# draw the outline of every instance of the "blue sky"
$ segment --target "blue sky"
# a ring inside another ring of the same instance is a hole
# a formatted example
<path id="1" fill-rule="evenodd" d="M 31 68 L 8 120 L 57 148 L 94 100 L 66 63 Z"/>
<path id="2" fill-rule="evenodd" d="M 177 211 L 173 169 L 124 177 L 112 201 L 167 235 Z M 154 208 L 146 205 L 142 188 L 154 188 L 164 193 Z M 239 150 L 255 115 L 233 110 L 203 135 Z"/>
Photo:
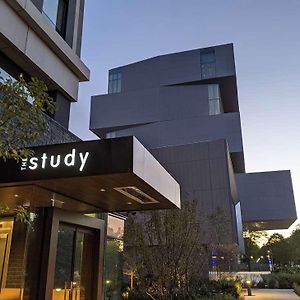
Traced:
<path id="1" fill-rule="evenodd" d="M 70 129 L 84 139 L 96 138 L 88 131 L 90 99 L 91 95 L 107 93 L 107 74 L 109 69 L 157 55 L 234 42 L 236 66 L 246 165 L 247 172 L 291 169 L 297 206 L 300 215 L 300 0 L 141 0 L 86 0 L 82 55 L 83 60 L 91 70 L 91 81 L 80 85 L 78 103 L 72 105 Z"/>

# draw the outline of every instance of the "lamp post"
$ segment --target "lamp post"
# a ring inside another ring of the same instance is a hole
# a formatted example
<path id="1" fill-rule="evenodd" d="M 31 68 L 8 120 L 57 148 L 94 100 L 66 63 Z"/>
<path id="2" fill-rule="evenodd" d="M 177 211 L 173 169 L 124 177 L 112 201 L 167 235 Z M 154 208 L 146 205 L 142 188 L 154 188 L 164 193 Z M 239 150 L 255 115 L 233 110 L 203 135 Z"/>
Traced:
<path id="1" fill-rule="evenodd" d="M 269 267 L 270 268 L 270 272 L 274 271 L 273 270 L 273 263 L 272 254 L 270 250 L 267 250 L 268 255 L 267 255 Z"/>
<path id="2" fill-rule="evenodd" d="M 247 286 L 247 290 L 248 296 L 252 296 L 251 283 L 251 281 L 249 280 L 246 281 Z"/>

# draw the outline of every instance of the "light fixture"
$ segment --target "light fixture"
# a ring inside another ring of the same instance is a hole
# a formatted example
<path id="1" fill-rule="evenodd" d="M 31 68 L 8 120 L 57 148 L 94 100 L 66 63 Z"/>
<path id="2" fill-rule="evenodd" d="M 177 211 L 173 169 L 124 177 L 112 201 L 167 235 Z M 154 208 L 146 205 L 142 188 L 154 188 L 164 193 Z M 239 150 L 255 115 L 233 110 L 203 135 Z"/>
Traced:
<path id="1" fill-rule="evenodd" d="M 137 188 L 138 187 L 132 186 L 129 186 L 125 187 L 117 187 L 113 189 L 115 190 L 129 198 L 141 204 L 151 204 L 158 203 L 158 201 L 153 198 Z"/>
<path id="2" fill-rule="evenodd" d="M 56 288 L 55 291 L 59 292 L 63 289 L 60 288 Z"/>
<path id="3" fill-rule="evenodd" d="M 126 204 L 131 205 L 132 205 L 132 202 L 129 202 Z"/>
<path id="4" fill-rule="evenodd" d="M 17 198 L 20 196 L 18 194 L 14 194 L 14 197 Z"/>
<path id="5" fill-rule="evenodd" d="M 105 192 L 106 190 L 103 188 L 100 189 L 101 192 Z"/>

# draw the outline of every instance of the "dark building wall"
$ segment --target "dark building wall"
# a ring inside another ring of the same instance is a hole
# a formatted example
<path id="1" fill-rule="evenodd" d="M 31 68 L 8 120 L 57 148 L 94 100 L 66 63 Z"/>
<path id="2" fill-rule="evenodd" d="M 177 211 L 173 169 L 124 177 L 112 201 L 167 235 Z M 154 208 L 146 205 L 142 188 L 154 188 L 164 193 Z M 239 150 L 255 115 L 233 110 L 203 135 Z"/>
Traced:
<path id="1" fill-rule="evenodd" d="M 213 77 L 218 78 L 218 77 L 235 76 L 235 67 L 232 44 L 228 44 L 209 48 L 199 49 L 192 50 L 178 53 L 163 55 L 111 70 L 111 72 L 122 71 L 122 92 L 125 92 L 156 87 L 162 85 L 166 85 L 179 84 L 207 79 L 201 75 L 201 68 L 200 53 L 210 49 L 214 50 L 216 59 L 216 69 Z"/>
<path id="2" fill-rule="evenodd" d="M 176 180 L 181 184 L 181 200 L 197 200 L 200 215 L 207 220 L 207 216 L 214 214 L 218 208 L 222 209 L 230 220 L 230 226 L 227 242 L 237 242 L 236 205 L 238 201 L 234 171 L 244 171 L 244 164 L 242 138 L 236 88 L 235 69 L 232 44 L 228 44 L 210 48 L 193 50 L 174 54 L 160 56 L 111 70 L 110 74 L 121 74 L 122 79 L 120 92 L 92 97 L 91 118 L 90 129 L 101 137 L 116 137 L 134 135 L 141 141 Z M 209 115 L 209 88 L 210 84 L 219 84 L 224 113 L 216 115 Z M 208 52 L 214 52 L 215 61 L 210 65 L 202 64 L 202 53 Z M 209 224 L 205 221 L 207 229 Z"/>
<path id="3" fill-rule="evenodd" d="M 92 97 L 90 129 L 100 137 L 113 137 L 135 135 L 147 148 L 152 149 L 167 146 L 179 145 L 223 138 L 227 140 L 230 152 L 236 154 L 231 156 L 234 170 L 239 173 L 244 171 L 244 161 L 240 117 L 238 107 L 233 48 L 232 44 L 227 44 L 210 48 L 200 49 L 160 56 L 111 70 L 110 74 L 121 73 L 121 92 L 102 95 Z M 209 88 L 210 84 L 218 84 L 223 105 L 224 113 L 216 115 L 209 115 Z M 213 65 L 213 73 L 203 79 L 201 56 L 205 51 L 213 51 L 215 58 Z"/>
<path id="4" fill-rule="evenodd" d="M 237 242 L 237 231 L 235 219 L 235 206 L 238 200 L 232 193 L 233 187 L 231 187 L 230 177 L 235 175 L 229 174 L 230 170 L 228 166 L 228 148 L 225 140 L 219 140 L 210 142 L 203 142 L 178 146 L 164 147 L 151 150 L 151 152 L 181 186 L 181 201 L 188 201 L 197 200 L 198 213 L 202 221 L 206 228 L 209 226 L 208 217 L 217 213 L 220 208 L 226 215 L 230 224 L 228 228 L 228 236 L 224 237 L 224 242 Z"/>
<path id="5" fill-rule="evenodd" d="M 289 227 L 297 218 L 290 171 L 275 171 L 271 172 L 252 173 L 244 174 L 237 174 L 236 176 L 243 219 L 246 226 L 250 229 L 259 229 L 264 230 L 276 228 L 279 229 L 284 229 Z"/>
<path id="6" fill-rule="evenodd" d="M 225 198 L 225 189 L 217 189 L 219 182 L 212 180 L 212 193 L 200 188 L 201 184 L 205 185 L 210 176 L 223 173 L 215 166 L 216 170 L 205 171 L 206 165 L 210 165 L 209 158 L 194 165 L 188 161 L 190 156 L 183 150 L 182 158 L 178 157 L 178 165 L 172 164 L 168 165 L 168 160 L 159 157 L 165 150 L 179 147 L 188 148 L 190 144 L 196 144 L 202 142 L 209 142 L 219 139 L 225 139 L 228 146 L 228 152 L 226 164 L 229 178 L 225 184 L 226 189 L 233 199 L 236 206 L 230 206 L 232 221 L 238 228 L 240 240 L 242 244 L 242 225 L 240 213 L 241 209 L 238 203 L 239 199 L 245 199 L 241 206 L 244 211 L 243 205 L 263 222 L 265 227 L 276 229 L 275 223 L 270 221 L 264 213 L 256 213 L 253 207 L 255 200 L 251 201 L 253 194 L 245 188 L 247 195 L 239 195 L 242 183 L 236 184 L 236 178 L 244 178 L 245 168 L 241 124 L 239 109 L 234 57 L 232 43 L 213 47 L 159 56 L 135 63 L 110 70 L 110 82 L 117 78 L 118 85 L 109 85 L 109 94 L 92 97 L 90 129 L 101 138 L 134 135 L 167 167 L 169 172 L 181 183 L 182 198 L 190 197 L 206 198 L 210 200 L 203 204 L 208 211 L 214 211 L 214 201 L 218 201 L 224 205 L 230 203 Z M 294 220 L 296 212 L 291 188 L 282 198 L 287 199 L 290 206 L 280 226 L 289 226 L 290 220 Z M 218 112 L 211 111 L 212 85 L 218 85 L 223 109 Z M 274 193 L 263 200 L 271 207 L 274 200 L 278 205 L 278 200 L 273 199 Z M 258 181 L 258 188 L 253 185 L 252 189 L 264 193 L 263 188 Z M 197 187 L 192 186 L 193 180 L 202 174 Z M 179 168 L 180 159 L 186 159 L 185 167 Z M 283 178 L 282 184 L 289 182 L 291 187 L 291 179 Z M 280 216 L 274 212 L 274 220 L 278 220 Z M 284 210 L 284 206 L 275 206 L 280 210 Z M 240 177 L 235 177 L 234 173 L 241 173 Z M 247 212 L 243 218 L 247 221 Z M 171 157 L 172 151 L 168 150 Z"/>

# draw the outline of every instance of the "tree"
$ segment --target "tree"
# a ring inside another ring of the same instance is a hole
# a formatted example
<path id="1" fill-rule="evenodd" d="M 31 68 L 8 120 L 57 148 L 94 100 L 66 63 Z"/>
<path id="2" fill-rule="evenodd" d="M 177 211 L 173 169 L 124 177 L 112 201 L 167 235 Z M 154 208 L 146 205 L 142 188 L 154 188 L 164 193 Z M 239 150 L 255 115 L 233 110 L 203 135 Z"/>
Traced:
<path id="1" fill-rule="evenodd" d="M 182 204 L 183 208 L 179 210 L 153 211 L 134 216 L 130 215 L 126 223 L 124 242 L 125 247 L 124 252 L 125 265 L 128 273 L 134 272 L 139 285 L 146 289 L 150 293 L 152 292 L 161 299 L 172 299 L 177 293 L 188 294 L 191 281 L 197 278 L 199 279 L 203 273 L 203 269 L 207 263 L 207 253 L 202 239 L 200 221 L 197 216 L 196 202 Z"/>
<path id="2" fill-rule="evenodd" d="M 33 77 L 28 83 L 21 74 L 18 80 L 10 79 L 3 80 L 0 76 L 0 158 L 5 159 L 14 159 L 18 161 L 22 158 L 25 158 L 33 155 L 32 150 L 25 148 L 31 143 L 44 133 L 47 125 L 44 113 L 47 112 L 53 114 L 56 109 L 55 101 L 47 94 L 48 90 L 45 83 Z"/>
<path id="3" fill-rule="evenodd" d="M 291 235 L 287 240 L 289 245 L 290 251 L 290 258 L 291 262 L 299 265 L 300 263 L 300 225 L 298 225 Z"/>
<path id="4" fill-rule="evenodd" d="M 290 258 L 290 247 L 288 243 L 287 239 L 284 238 L 284 236 L 278 233 L 274 233 L 269 237 L 268 241 L 261 249 L 261 254 L 262 256 L 269 255 L 275 265 L 276 264 L 277 266 L 282 265 L 289 264 Z"/>
<path id="5" fill-rule="evenodd" d="M 215 264 L 214 268 L 217 273 L 217 277 L 219 271 L 227 271 L 231 272 L 236 267 L 238 254 L 241 252 L 238 246 L 232 243 L 231 234 L 232 230 L 230 217 L 226 214 L 224 210 L 218 207 L 214 213 L 208 216 L 210 239 L 208 246 L 210 250 L 211 256 L 216 256 L 215 260 Z"/>
<path id="6" fill-rule="evenodd" d="M 245 251 L 245 256 L 244 260 L 248 265 L 248 271 L 251 271 L 251 259 L 257 258 L 260 257 L 260 249 L 259 244 L 263 242 L 267 237 L 267 233 L 264 231 L 253 231 L 247 230 L 243 232 L 244 237 Z"/>

